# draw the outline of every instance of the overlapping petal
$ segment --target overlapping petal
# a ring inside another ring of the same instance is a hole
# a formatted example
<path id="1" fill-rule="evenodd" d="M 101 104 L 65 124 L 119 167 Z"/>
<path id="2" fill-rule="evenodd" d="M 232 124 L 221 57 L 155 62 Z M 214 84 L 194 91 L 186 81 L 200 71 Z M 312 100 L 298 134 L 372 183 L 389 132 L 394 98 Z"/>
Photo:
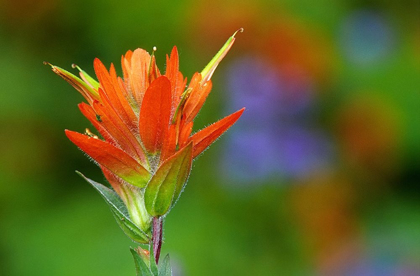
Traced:
<path id="1" fill-rule="evenodd" d="M 75 132 L 67 130 L 65 132 L 68 138 L 83 151 L 98 163 L 106 168 L 120 178 L 133 185 L 141 188 L 145 187 L 151 176 L 150 172 L 139 163 L 122 150 L 102 140 Z"/>
<path id="2" fill-rule="evenodd" d="M 146 91 L 144 96 L 139 118 L 139 128 L 140 136 L 147 151 L 153 154 L 160 150 L 162 147 L 169 125 L 171 110 L 171 85 L 169 80 L 165 76 L 161 76 L 152 82 Z"/>

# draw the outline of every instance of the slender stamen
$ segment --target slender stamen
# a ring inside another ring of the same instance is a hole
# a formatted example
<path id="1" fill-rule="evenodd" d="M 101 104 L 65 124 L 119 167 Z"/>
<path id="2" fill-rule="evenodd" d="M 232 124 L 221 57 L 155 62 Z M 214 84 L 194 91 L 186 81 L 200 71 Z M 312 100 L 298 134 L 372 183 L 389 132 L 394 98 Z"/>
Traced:
<path id="1" fill-rule="evenodd" d="M 85 130 L 85 134 L 92 138 L 97 139 L 99 139 L 99 137 L 91 132 L 87 127 Z"/>
<path id="2" fill-rule="evenodd" d="M 157 51 L 157 47 L 155 46 L 154 45 L 152 52 L 149 64 L 148 72 L 149 82 L 151 78 L 151 73 L 153 72 L 151 72 L 153 64 L 155 60 L 155 52 Z"/>

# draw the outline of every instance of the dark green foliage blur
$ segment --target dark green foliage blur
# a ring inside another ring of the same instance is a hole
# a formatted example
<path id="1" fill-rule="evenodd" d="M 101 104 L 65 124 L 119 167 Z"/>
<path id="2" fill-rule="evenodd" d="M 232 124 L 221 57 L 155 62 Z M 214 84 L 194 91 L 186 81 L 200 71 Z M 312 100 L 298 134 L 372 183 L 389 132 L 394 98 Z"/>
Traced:
<path id="1" fill-rule="evenodd" d="M 200 71 L 234 31 L 242 27 L 246 30 L 238 35 L 234 46 L 213 77 L 213 89 L 194 126 L 197 130 L 245 106 L 247 110 L 238 123 L 195 162 L 187 186 L 180 199 L 165 221 L 162 257 L 169 253 L 175 275 L 418 275 L 420 268 L 420 18 L 419 1 L 332 1 L 284 0 L 207 1 L 21 0 L 0 0 L 0 275 L 85 276 L 135 275 L 135 267 L 129 249 L 133 244 L 117 226 L 106 204 L 91 186 L 76 174 L 75 169 L 101 184 L 106 182 L 98 167 L 64 136 L 64 128 L 81 132 L 87 127 L 95 131 L 76 106 L 84 99 L 74 89 L 41 63 L 45 61 L 69 70 L 74 62 L 93 76 L 93 59 L 98 56 L 108 67 L 112 61 L 121 75 L 120 58 L 127 50 L 140 47 L 150 51 L 157 46 L 156 58 L 162 73 L 165 69 L 165 56 L 176 44 L 180 54 L 180 69 L 189 80 L 194 72 Z"/>

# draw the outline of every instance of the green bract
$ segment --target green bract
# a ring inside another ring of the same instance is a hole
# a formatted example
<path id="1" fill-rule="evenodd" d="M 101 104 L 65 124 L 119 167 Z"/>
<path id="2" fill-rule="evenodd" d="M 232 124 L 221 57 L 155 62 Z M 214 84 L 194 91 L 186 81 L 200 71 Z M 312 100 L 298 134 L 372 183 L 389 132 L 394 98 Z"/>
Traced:
<path id="1" fill-rule="evenodd" d="M 154 174 L 145 189 L 145 205 L 147 210 L 151 216 L 158 217 L 165 215 L 175 203 L 179 196 L 187 180 L 191 168 L 192 158 L 192 148 L 193 144 L 189 142 L 189 144 L 163 163 Z"/>
<path id="2" fill-rule="evenodd" d="M 172 270 L 170 264 L 170 259 L 169 254 L 166 255 L 162 262 L 157 265 L 153 257 L 151 259 L 150 256 L 153 255 L 153 250 L 150 251 L 150 255 L 146 255 L 141 251 L 145 251 L 141 248 L 137 249 L 130 248 L 135 263 L 137 276 L 172 276 Z"/>
<path id="3" fill-rule="evenodd" d="M 143 244 L 149 243 L 150 239 L 149 235 L 143 231 L 131 220 L 127 209 L 124 203 L 118 195 L 112 190 L 99 183 L 96 182 L 86 177 L 78 171 L 77 173 L 81 176 L 97 190 L 104 199 L 109 206 L 118 224 L 128 237 L 129 237 L 134 241 Z"/>

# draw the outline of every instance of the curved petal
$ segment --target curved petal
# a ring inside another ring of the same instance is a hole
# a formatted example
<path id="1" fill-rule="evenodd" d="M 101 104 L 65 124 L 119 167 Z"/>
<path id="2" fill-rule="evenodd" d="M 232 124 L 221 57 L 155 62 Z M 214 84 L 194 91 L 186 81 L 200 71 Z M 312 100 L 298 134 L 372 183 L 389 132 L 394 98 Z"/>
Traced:
<path id="1" fill-rule="evenodd" d="M 150 63 L 151 56 L 148 52 L 142 49 L 136 49 L 133 53 L 131 57 L 131 67 L 129 71 L 129 75 L 130 87 L 132 91 L 134 97 L 139 107 L 141 107 L 144 94 L 149 84 L 148 79 L 148 71 Z"/>
<path id="2" fill-rule="evenodd" d="M 212 87 L 212 83 L 211 81 L 207 81 L 207 82 L 200 86 L 195 90 L 193 91 L 186 101 L 183 109 L 183 113 L 185 117 L 187 122 L 191 122 L 194 120 L 198 113 L 200 111 L 210 92 Z"/>
<path id="3" fill-rule="evenodd" d="M 131 128 L 135 128 L 135 117 L 134 113 L 119 86 L 115 70 L 115 68 L 112 63 L 111 66 L 110 73 L 100 60 L 96 58 L 94 61 L 94 68 L 102 89 L 112 107 L 125 124 Z M 106 100 L 101 98 L 102 102 Z"/>

